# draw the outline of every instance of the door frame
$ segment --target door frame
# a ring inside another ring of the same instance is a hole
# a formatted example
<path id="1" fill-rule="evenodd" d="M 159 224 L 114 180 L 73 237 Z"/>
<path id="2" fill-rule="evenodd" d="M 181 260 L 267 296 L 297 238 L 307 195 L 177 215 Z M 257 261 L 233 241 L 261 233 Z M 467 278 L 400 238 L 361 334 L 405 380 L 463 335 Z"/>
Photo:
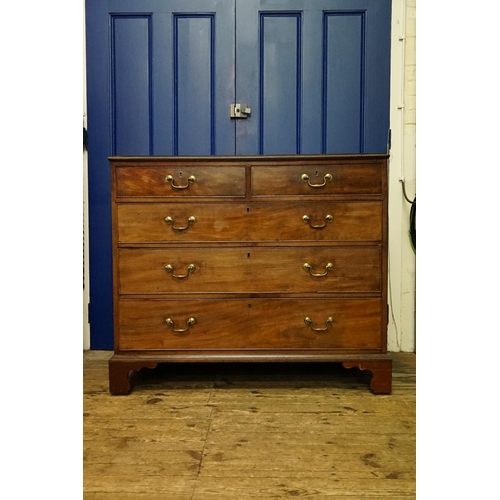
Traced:
<path id="1" fill-rule="evenodd" d="M 89 250 L 88 197 L 88 154 L 85 148 L 83 151 L 83 327 L 83 350 L 90 350 L 90 328 L 89 317 L 90 291 Z M 83 4 L 83 127 L 87 130 L 87 86 L 86 63 L 86 13 L 85 0 L 82 0 Z"/>
<path id="2" fill-rule="evenodd" d="M 407 180 L 415 178 L 415 138 L 405 136 L 405 70 L 406 8 L 407 0 L 392 0 L 391 45 L 391 78 L 390 111 L 391 142 L 389 176 L 388 180 L 389 198 L 388 284 L 389 319 L 388 330 L 388 352 L 415 352 L 415 255 L 411 247 L 408 233 L 410 205 L 404 199 L 401 181 L 405 176 Z"/>

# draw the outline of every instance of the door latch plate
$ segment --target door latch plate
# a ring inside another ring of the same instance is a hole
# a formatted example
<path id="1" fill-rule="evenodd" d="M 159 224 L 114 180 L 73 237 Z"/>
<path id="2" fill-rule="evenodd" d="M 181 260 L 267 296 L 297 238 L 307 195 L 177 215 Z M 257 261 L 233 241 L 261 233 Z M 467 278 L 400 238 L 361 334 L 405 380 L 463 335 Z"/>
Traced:
<path id="1" fill-rule="evenodd" d="M 230 117 L 233 118 L 247 118 L 247 116 L 251 113 L 251 109 L 247 106 L 249 105 L 243 103 L 241 104 L 235 103 L 237 104 L 230 104 Z"/>

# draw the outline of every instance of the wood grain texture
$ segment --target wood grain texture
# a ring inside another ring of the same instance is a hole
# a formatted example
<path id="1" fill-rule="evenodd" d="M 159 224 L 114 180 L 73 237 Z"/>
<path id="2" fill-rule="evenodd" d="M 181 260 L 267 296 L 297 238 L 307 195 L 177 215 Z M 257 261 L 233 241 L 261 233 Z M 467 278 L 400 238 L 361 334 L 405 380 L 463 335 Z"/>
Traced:
<path id="1" fill-rule="evenodd" d="M 358 164 L 315 165 L 314 163 L 307 163 L 303 165 L 285 165 L 281 167 L 274 167 L 258 166 L 252 168 L 252 195 L 257 196 L 288 196 L 293 195 L 316 196 L 321 195 L 358 194 L 382 195 L 382 178 L 380 164 L 375 164 L 358 162 Z M 308 182 L 303 180 L 302 175 L 309 176 Z M 325 176 L 330 176 L 332 180 L 325 180 Z"/>
<path id="2" fill-rule="evenodd" d="M 113 394 L 128 394 L 131 389 L 130 376 L 131 378 L 131 372 L 135 372 L 141 369 L 146 368 L 152 369 L 156 367 L 157 363 L 154 361 L 131 360 L 126 362 L 116 362 L 113 358 L 109 362 L 109 369 L 110 391 Z"/>
<path id="3" fill-rule="evenodd" d="M 192 166 L 188 163 L 176 168 L 172 166 L 154 167 L 120 167 L 115 170 L 116 180 L 116 197 L 188 197 L 211 196 L 223 197 L 228 196 L 244 197 L 246 191 L 244 167 L 220 167 L 216 169 Z M 168 174 L 172 176 L 172 183 L 165 181 Z M 191 183 L 187 180 L 191 176 L 195 176 L 195 181 Z"/>
<path id="4" fill-rule="evenodd" d="M 393 387 L 391 396 L 375 396 L 365 389 L 370 374 L 357 368 L 345 369 L 339 364 L 182 364 L 160 365 L 154 370 L 141 370 L 137 375 L 134 391 L 127 397 L 113 397 L 108 392 L 107 367 L 111 352 L 84 352 L 84 387 L 83 446 L 84 500 L 186 499 L 190 500 L 252 498 L 392 499 L 416 499 L 416 418 L 415 355 L 410 353 L 390 353 L 393 369 Z"/>
<path id="5" fill-rule="evenodd" d="M 118 314 L 120 336 L 119 351 L 146 349 L 311 349 L 317 348 L 376 349 L 380 346 L 381 333 L 380 318 L 382 305 L 380 299 L 304 299 L 300 300 L 286 299 L 236 299 L 229 300 L 121 300 Z M 186 328 L 186 321 L 192 317 L 197 321 L 184 333 L 175 333 L 166 323 L 166 318 L 172 318 L 176 330 Z M 312 327 L 326 331 L 315 331 L 304 322 L 306 317 L 313 321 Z M 330 317 L 334 321 L 328 326 L 326 320 Z"/>
<path id="6" fill-rule="evenodd" d="M 390 359 L 378 360 L 373 360 L 365 359 L 367 360 L 351 361 L 344 361 L 342 365 L 346 368 L 351 368 L 356 367 L 362 370 L 370 370 L 372 373 L 372 379 L 370 385 L 372 391 L 376 394 L 390 394 L 392 386 L 392 364 Z"/>
<path id="7" fill-rule="evenodd" d="M 343 362 L 369 373 L 372 392 L 385 395 L 391 391 L 391 366 L 387 351 L 387 155 L 299 155 L 286 157 L 160 157 L 110 158 L 112 179 L 115 354 L 109 364 L 110 392 L 123 395 L 131 390 L 131 377 L 143 368 L 159 363 L 220 362 Z"/>
<path id="8" fill-rule="evenodd" d="M 311 293 L 328 292 L 332 293 L 367 292 L 376 293 L 381 291 L 381 247 L 307 247 L 260 248 L 252 247 L 230 248 L 212 248 L 122 249 L 118 250 L 119 294 L 148 294 L 205 292 L 252 293 L 266 292 L 283 293 Z M 166 270 L 166 265 L 172 265 L 173 273 Z M 311 270 L 304 269 L 304 264 L 310 264 Z M 195 266 L 192 272 L 187 271 L 190 265 Z M 332 264 L 332 269 L 326 270 L 327 264 Z M 327 274 L 324 276 L 312 276 L 316 274 Z"/>
<path id="9" fill-rule="evenodd" d="M 316 201 L 314 202 L 282 202 L 268 203 L 258 202 L 215 204 L 207 203 L 195 203 L 121 204 L 117 206 L 118 243 L 126 243 L 219 242 L 304 241 L 380 241 L 382 237 L 382 202 L 346 202 Z M 189 217 L 195 217 L 195 222 L 185 230 L 175 230 L 165 222 L 165 217 L 172 217 L 175 227 L 186 227 Z M 304 215 L 308 216 L 314 226 L 325 225 L 325 217 L 331 215 L 334 219 L 322 229 L 313 229 L 303 219 Z"/>

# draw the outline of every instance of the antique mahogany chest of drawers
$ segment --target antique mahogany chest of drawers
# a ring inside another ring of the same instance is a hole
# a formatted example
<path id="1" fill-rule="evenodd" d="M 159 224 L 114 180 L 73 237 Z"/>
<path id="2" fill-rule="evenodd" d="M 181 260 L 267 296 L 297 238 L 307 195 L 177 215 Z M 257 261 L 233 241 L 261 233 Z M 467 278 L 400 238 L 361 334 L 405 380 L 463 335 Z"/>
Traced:
<path id="1" fill-rule="evenodd" d="M 376 393 L 391 393 L 392 364 L 387 350 L 387 155 L 297 155 L 265 157 L 111 157 L 115 352 L 109 363 L 110 393 L 123 395 L 130 391 L 129 373 L 144 367 L 153 368 L 161 362 L 232 361 L 342 362 L 344 366 L 372 371 L 371 389 Z"/>

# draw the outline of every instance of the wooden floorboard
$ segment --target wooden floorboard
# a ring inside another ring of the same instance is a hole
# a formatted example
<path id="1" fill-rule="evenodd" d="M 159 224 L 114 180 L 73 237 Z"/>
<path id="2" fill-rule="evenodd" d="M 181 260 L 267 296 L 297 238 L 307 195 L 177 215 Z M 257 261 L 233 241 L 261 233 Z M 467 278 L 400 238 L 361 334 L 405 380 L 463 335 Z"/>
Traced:
<path id="1" fill-rule="evenodd" d="M 370 374 L 356 369 L 347 370 L 336 364 L 186 364 L 161 365 L 155 370 L 144 369 L 138 374 L 129 396 L 110 396 L 108 389 L 108 361 L 113 353 L 106 351 L 84 351 L 83 438 L 84 500 L 91 500 L 211 500 L 268 499 L 302 497 L 318 499 L 416 499 L 416 366 L 416 355 L 411 353 L 393 353 L 393 391 L 391 395 L 373 395 L 369 389 Z"/>

